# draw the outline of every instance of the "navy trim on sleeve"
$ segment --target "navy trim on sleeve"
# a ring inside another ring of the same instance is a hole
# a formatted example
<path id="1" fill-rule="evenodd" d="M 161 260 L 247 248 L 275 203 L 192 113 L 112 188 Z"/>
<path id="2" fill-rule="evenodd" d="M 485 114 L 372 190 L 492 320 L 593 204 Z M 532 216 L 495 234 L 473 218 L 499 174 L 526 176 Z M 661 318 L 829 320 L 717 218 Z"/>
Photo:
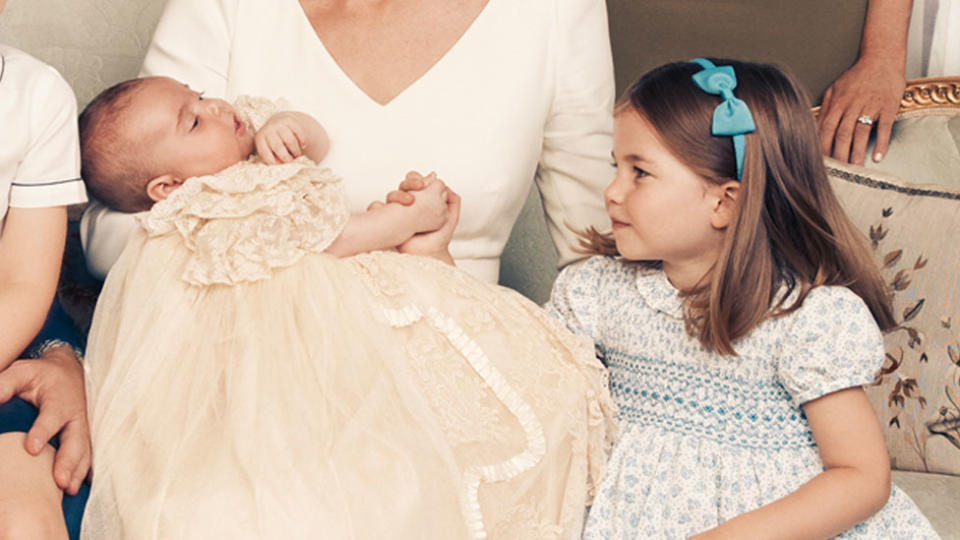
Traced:
<path id="1" fill-rule="evenodd" d="M 72 178 L 74 179 L 37 183 L 30 183 L 14 182 L 10 185 L 17 187 L 42 187 L 63 184 L 78 182 L 82 182 L 82 178 Z"/>

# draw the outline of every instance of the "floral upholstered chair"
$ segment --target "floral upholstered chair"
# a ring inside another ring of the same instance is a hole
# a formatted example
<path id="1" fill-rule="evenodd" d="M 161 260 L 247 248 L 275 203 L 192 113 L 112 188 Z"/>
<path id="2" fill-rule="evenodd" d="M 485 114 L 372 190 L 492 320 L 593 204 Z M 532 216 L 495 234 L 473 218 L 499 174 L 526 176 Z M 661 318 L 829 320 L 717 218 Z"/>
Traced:
<path id="1" fill-rule="evenodd" d="M 868 160 L 865 168 L 826 160 L 833 185 L 849 215 L 870 240 L 877 261 L 892 288 L 894 311 L 900 326 L 885 335 L 886 360 L 874 384 L 865 389 L 884 428 L 896 482 L 915 499 L 945 538 L 960 538 L 960 376 L 960 77 L 909 80 L 893 132 L 892 142 L 886 157 L 879 165 Z"/>

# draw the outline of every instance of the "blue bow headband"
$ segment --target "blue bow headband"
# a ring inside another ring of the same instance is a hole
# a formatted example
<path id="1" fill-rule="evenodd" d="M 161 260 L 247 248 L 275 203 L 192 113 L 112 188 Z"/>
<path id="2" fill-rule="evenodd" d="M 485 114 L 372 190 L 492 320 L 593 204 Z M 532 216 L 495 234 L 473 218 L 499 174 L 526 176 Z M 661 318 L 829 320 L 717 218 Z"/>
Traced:
<path id="1" fill-rule="evenodd" d="M 736 76 L 732 66 L 716 66 L 710 61 L 704 58 L 696 58 L 690 61 L 701 66 L 703 70 L 693 75 L 692 79 L 699 88 L 708 93 L 722 96 L 724 101 L 717 106 L 714 112 L 711 130 L 713 136 L 731 136 L 733 140 L 737 167 L 737 181 L 742 178 L 745 139 L 744 134 L 754 132 L 755 126 L 752 116 L 745 102 L 735 97 L 733 91 L 737 84 Z"/>

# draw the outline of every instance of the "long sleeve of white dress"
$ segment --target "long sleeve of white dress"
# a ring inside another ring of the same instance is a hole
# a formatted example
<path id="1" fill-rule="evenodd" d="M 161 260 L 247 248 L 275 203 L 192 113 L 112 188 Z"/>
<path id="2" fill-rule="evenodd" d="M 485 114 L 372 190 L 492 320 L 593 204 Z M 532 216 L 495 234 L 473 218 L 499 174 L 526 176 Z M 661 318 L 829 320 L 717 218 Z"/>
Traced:
<path id="1" fill-rule="evenodd" d="M 494 282 L 498 275 L 499 258 L 534 178 L 542 192 L 550 229 L 564 265 L 577 257 L 574 230 L 606 223 L 601 191 L 613 174 L 607 164 L 611 144 L 614 83 L 604 0 L 491 0 L 465 33 L 435 65 L 389 103 L 378 104 L 361 91 L 342 70 L 317 37 L 297 0 L 170 0 L 143 64 L 143 75 L 170 75 L 198 90 L 230 99 L 243 94 L 285 99 L 291 106 L 317 117 L 331 135 L 332 147 L 324 163 L 342 177 L 352 211 L 362 211 L 371 200 L 381 199 L 411 170 L 434 171 L 463 197 L 461 219 L 450 249 L 459 266 L 484 280 Z M 105 210 L 95 205 L 87 213 L 83 235 L 90 264 L 95 273 L 104 274 L 123 247 L 109 246 L 125 234 L 101 233 Z"/>
<path id="2" fill-rule="evenodd" d="M 608 228 L 609 222 L 603 207 L 601 192 L 612 178 L 609 155 L 612 147 L 612 111 L 614 96 L 614 79 L 605 2 L 564 2 L 563 9 L 557 9 L 557 76 L 554 103 L 545 128 L 543 146 L 537 180 L 547 216 L 548 226 L 558 251 L 561 267 L 586 256 L 574 250 L 579 244 L 574 228 L 580 230 L 592 225 L 601 230 Z M 577 35 L 584 36 L 582 41 L 575 39 Z"/>

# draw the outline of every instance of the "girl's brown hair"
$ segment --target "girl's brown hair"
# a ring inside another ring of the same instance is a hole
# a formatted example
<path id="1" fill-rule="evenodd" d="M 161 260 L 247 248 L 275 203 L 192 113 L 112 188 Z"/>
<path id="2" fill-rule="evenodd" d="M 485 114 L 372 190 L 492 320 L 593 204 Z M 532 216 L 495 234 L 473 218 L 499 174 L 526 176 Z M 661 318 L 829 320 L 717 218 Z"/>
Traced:
<path id="1" fill-rule="evenodd" d="M 847 286 L 865 301 L 879 326 L 885 330 L 895 327 L 888 290 L 863 235 L 851 223 L 830 186 L 822 158 L 809 100 L 794 79 L 774 66 L 721 59 L 712 59 L 716 65 L 733 65 L 738 82 L 733 94 L 747 103 L 757 128 L 745 137 L 745 155 L 736 216 L 726 231 L 720 256 L 709 272 L 692 289 L 683 291 L 687 330 L 708 349 L 734 356 L 733 344 L 767 318 L 784 315 L 798 309 L 812 288 L 823 285 Z M 661 66 L 636 81 L 619 100 L 614 114 L 634 109 L 655 128 L 666 147 L 691 169 L 718 185 L 737 177 L 732 137 L 711 135 L 712 114 L 722 98 L 702 91 L 690 78 L 703 68 L 694 63 L 680 62 Z M 613 238 L 588 231 L 584 245 L 596 253 L 617 255 Z"/>

